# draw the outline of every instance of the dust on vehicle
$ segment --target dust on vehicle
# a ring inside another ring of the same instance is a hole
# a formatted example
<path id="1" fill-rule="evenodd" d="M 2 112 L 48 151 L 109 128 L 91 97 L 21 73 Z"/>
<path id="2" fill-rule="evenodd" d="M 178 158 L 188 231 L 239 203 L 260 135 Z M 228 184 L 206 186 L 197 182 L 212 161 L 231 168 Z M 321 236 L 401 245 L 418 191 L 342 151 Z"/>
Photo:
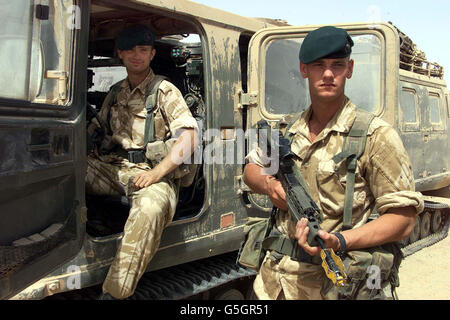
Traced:
<path id="1" fill-rule="evenodd" d="M 267 197 L 251 193 L 242 181 L 245 154 L 249 147 L 244 134 L 256 128 L 257 121 L 265 119 L 274 124 L 285 116 L 307 108 L 309 104 L 306 83 L 298 71 L 298 49 L 307 33 L 319 26 L 293 27 L 280 20 L 246 18 L 189 1 L 175 0 L 136 0 L 132 1 L 96 0 L 50 0 L 43 4 L 32 4 L 27 0 L 19 0 L 0 5 L 3 24 L 0 35 L 0 146 L 7 151 L 0 154 L 1 221 L 0 226 L 0 298 L 36 299 L 102 284 L 120 242 L 129 207 L 127 197 L 93 197 L 85 194 L 84 180 L 88 142 L 86 125 L 99 109 L 111 85 L 124 77 L 125 73 L 115 49 L 115 37 L 124 26 L 135 23 L 146 24 L 155 34 L 157 55 L 151 65 L 155 73 L 168 77 L 180 90 L 203 132 L 202 149 L 198 154 L 201 164 L 192 185 L 180 190 L 179 201 L 174 220 L 164 231 L 158 252 L 152 260 L 132 299 L 232 298 L 237 299 L 248 298 L 255 273 L 236 264 L 236 256 L 244 237 L 244 226 L 249 216 L 267 216 L 272 206 Z M 371 24 L 341 24 L 353 37 L 355 44 L 353 56 L 356 64 L 354 78 L 348 84 L 348 94 L 356 104 L 384 119 L 398 130 L 412 161 L 417 189 L 425 195 L 426 208 L 417 218 L 416 228 L 403 246 L 406 255 L 445 237 L 448 232 L 450 196 L 450 154 L 448 131 L 450 120 L 449 94 L 441 66 L 430 62 L 405 35 L 389 23 Z"/>

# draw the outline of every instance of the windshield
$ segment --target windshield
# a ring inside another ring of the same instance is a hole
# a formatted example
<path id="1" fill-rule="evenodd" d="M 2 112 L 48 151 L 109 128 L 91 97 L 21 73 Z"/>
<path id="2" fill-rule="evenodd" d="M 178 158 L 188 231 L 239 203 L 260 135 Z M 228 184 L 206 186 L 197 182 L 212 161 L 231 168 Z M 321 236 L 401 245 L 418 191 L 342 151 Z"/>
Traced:
<path id="1" fill-rule="evenodd" d="M 299 68 L 299 51 L 304 38 L 273 39 L 269 44 L 266 54 L 265 104 L 265 110 L 270 114 L 288 114 L 300 112 L 308 108 L 310 104 L 308 81 L 301 76 Z M 346 85 L 346 94 L 357 107 L 373 112 L 380 108 L 381 97 L 381 41 L 376 35 L 355 35 L 351 37 L 355 42 L 351 57 L 355 62 L 353 75 Z"/>

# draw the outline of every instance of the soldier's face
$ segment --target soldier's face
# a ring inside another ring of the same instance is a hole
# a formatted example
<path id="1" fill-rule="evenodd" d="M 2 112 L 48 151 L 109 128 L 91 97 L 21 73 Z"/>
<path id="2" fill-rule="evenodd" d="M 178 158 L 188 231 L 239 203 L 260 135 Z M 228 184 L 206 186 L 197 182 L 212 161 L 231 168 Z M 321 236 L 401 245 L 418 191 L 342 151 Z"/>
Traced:
<path id="1" fill-rule="evenodd" d="M 308 79 L 309 83 L 311 98 L 316 98 L 322 101 L 331 101 L 343 96 L 345 87 L 346 80 L 352 77 L 354 61 L 348 58 L 330 59 L 321 59 L 308 64 L 300 63 L 300 70 L 303 77 Z"/>
<path id="2" fill-rule="evenodd" d="M 156 50 L 151 46 L 145 45 L 138 45 L 129 50 L 118 50 L 118 53 L 120 60 L 121 58 L 126 68 L 128 73 L 137 74 L 143 73 L 149 69 L 150 63 L 156 54 Z"/>

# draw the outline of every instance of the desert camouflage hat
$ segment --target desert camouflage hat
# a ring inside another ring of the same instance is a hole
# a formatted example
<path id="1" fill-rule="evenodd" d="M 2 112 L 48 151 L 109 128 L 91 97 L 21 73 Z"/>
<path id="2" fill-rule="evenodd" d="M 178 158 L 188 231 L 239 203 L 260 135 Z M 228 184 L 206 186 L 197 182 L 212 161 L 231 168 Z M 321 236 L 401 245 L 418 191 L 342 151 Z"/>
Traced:
<path id="1" fill-rule="evenodd" d="M 323 58 L 343 58 L 348 56 L 351 54 L 354 43 L 348 33 L 343 29 L 330 26 L 325 26 L 312 31 L 306 36 L 300 49 L 299 59 L 302 63 L 307 64 Z"/>
<path id="2" fill-rule="evenodd" d="M 120 50 L 128 50 L 138 45 L 149 45 L 153 46 L 155 37 L 151 30 L 147 27 L 143 25 L 139 24 L 135 24 L 127 27 L 122 30 L 117 37 L 116 42 L 117 48 Z"/>

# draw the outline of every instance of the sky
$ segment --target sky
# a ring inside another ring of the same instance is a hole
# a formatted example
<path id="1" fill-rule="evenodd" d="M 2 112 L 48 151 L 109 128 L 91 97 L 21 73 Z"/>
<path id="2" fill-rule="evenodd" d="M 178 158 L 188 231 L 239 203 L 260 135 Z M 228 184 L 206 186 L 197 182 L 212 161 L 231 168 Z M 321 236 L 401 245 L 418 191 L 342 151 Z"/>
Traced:
<path id="1" fill-rule="evenodd" d="M 261 17 L 286 20 L 291 25 L 326 24 L 353 22 L 366 22 L 381 21 L 386 22 L 390 21 L 413 41 L 419 49 L 425 52 L 428 61 L 437 63 L 444 67 L 444 77 L 448 86 L 450 83 L 450 0 L 444 0 L 358 0 L 343 0 L 339 1 L 323 0 L 315 1 L 293 0 L 220 0 L 195 0 L 193 1 L 248 17 Z"/>

